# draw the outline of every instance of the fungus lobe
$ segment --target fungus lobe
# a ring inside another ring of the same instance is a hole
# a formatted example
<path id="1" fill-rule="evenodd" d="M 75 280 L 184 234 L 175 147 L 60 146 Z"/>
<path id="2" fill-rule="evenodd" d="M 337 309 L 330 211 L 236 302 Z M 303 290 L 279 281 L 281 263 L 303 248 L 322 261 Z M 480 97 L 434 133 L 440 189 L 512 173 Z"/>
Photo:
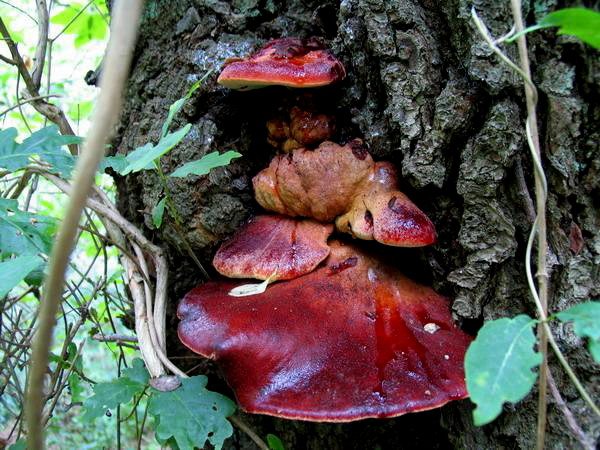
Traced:
<path id="1" fill-rule="evenodd" d="M 426 215 L 404 194 L 397 190 L 398 181 L 395 168 L 388 162 L 374 162 L 361 140 L 355 139 L 343 146 L 327 141 L 312 151 L 304 148 L 297 149 L 286 155 L 277 155 L 267 168 L 258 173 L 253 180 L 256 201 L 265 209 L 291 216 L 310 217 L 323 222 L 336 221 L 337 229 L 360 239 L 373 240 L 392 246 L 415 247 L 433 244 L 436 240 L 435 227 Z"/>
<path id="2" fill-rule="evenodd" d="M 330 255 L 323 266 L 304 276 L 271 286 L 265 293 L 249 297 L 231 298 L 226 294 L 237 283 L 230 281 L 209 282 L 189 292 L 179 305 L 178 315 L 181 320 L 178 332 L 183 343 L 197 353 L 217 361 L 244 411 L 294 419 L 330 422 L 342 422 L 374 417 L 390 417 L 439 407 L 450 401 L 467 397 L 463 367 L 464 354 L 471 338 L 453 324 L 447 300 L 430 289 L 412 282 L 393 269 L 378 262 L 351 245 L 332 241 Z"/>
<path id="3" fill-rule="evenodd" d="M 230 278 L 253 278 L 264 280 L 268 278 L 272 281 L 283 279 L 291 279 L 310 272 L 329 255 L 330 249 L 327 243 L 327 239 L 334 229 L 332 224 L 323 224 L 310 220 L 300 220 L 278 215 L 261 215 L 251 219 L 220 247 L 213 260 L 213 265 L 219 273 Z"/>

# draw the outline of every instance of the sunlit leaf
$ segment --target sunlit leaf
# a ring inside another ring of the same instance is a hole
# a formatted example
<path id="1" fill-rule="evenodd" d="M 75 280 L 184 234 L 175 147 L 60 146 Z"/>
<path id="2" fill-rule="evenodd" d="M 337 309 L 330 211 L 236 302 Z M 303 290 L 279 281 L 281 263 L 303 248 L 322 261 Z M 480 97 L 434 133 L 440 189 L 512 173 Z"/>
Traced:
<path id="1" fill-rule="evenodd" d="M 5 258 L 12 255 L 17 255 L 41 253 L 49 254 L 56 231 L 57 223 L 52 217 L 33 214 L 19 210 L 18 202 L 15 200 L 4 199 L 0 198 L 0 257 Z"/>
<path id="2" fill-rule="evenodd" d="M 21 256 L 1 262 L 0 263 L 0 298 L 2 298 L 10 292 L 10 290 L 23 281 L 28 274 L 43 264 L 45 262 L 38 256 L 34 254 L 30 255 L 25 255 Z"/>
<path id="3" fill-rule="evenodd" d="M 594 359 L 600 363 L 600 302 L 595 301 L 591 301 L 576 305 L 564 311 L 555 314 L 561 321 L 566 322 L 573 321 L 573 331 L 580 337 L 588 339 L 588 348 Z"/>
<path id="4" fill-rule="evenodd" d="M 104 40 L 108 30 L 108 26 L 102 15 L 94 8 L 91 5 L 84 9 L 85 5 L 76 4 L 67 6 L 60 12 L 52 16 L 50 22 L 57 25 L 62 25 L 61 32 L 63 29 L 65 34 L 75 35 L 74 45 L 79 47 L 93 40 Z"/>
<path id="5" fill-rule="evenodd" d="M 234 151 L 228 151 L 222 154 L 215 151 L 204 156 L 201 159 L 189 162 L 180 167 L 170 174 L 171 177 L 185 177 L 189 175 L 207 175 L 212 169 L 228 165 L 232 159 L 243 156 L 241 154 Z"/>
<path id="6" fill-rule="evenodd" d="M 235 412 L 235 404 L 228 398 L 220 394 L 206 390 L 207 378 L 201 375 L 181 380 L 183 384 L 175 390 L 168 392 L 161 392 L 153 389 L 148 409 L 150 415 L 154 416 L 158 424 L 155 428 L 156 438 L 162 444 L 173 438 L 180 450 L 192 450 L 196 448 L 203 448 L 207 439 L 217 450 L 222 447 L 224 440 L 232 435 L 233 429 L 227 418 Z"/>
<path id="7" fill-rule="evenodd" d="M 50 166 L 50 170 L 66 178 L 70 176 L 75 163 L 75 158 L 66 150 L 65 145 L 81 143 L 82 139 L 76 136 L 62 136 L 54 124 L 43 128 L 33 133 L 20 144 L 15 141 L 17 134 L 16 129 L 12 128 L 0 131 L 0 167 L 12 171 L 26 168 L 33 161 L 40 161 Z"/>
<path id="8" fill-rule="evenodd" d="M 473 415 L 475 425 L 480 426 L 491 422 L 501 413 L 503 402 L 518 402 L 529 393 L 537 378 L 537 374 L 532 370 L 540 364 L 542 359 L 541 355 L 533 350 L 536 340 L 533 330 L 536 321 L 524 314 L 511 319 L 507 318 L 486 322 L 468 349 L 465 358 L 465 370 L 467 389 L 473 402 L 477 405 Z"/>

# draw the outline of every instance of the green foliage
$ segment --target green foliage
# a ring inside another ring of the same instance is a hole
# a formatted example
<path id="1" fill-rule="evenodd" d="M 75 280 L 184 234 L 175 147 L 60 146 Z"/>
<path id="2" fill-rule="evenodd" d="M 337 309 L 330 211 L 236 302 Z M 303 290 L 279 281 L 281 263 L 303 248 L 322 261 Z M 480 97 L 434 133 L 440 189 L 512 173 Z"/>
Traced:
<path id="1" fill-rule="evenodd" d="M 477 336 L 468 349 L 465 358 L 465 371 L 467 388 L 472 401 L 478 406 L 473 412 L 475 426 L 481 426 L 492 421 L 501 413 L 503 402 L 518 402 L 529 393 L 538 375 L 532 370 L 540 364 L 542 359 L 541 355 L 533 350 L 536 340 L 533 329 L 537 321 L 526 315 L 520 315 L 513 318 L 505 318 L 487 322 L 480 330 Z"/>
<path id="2" fill-rule="evenodd" d="M 156 205 L 153 209 L 152 212 L 152 218 L 153 224 L 156 229 L 159 229 L 162 225 L 165 207 L 166 202 L 166 198 L 162 198 Z"/>
<path id="3" fill-rule="evenodd" d="M 20 439 L 17 441 L 9 447 L 8 446 L 8 450 L 27 450 L 26 441 L 25 439 Z"/>
<path id="4" fill-rule="evenodd" d="M 228 151 L 222 154 L 221 155 L 216 151 L 206 155 L 199 160 L 192 161 L 185 164 L 169 175 L 172 177 L 185 177 L 189 175 L 206 175 L 214 168 L 228 165 L 232 159 L 241 157 L 242 155 L 234 151 Z"/>
<path id="5" fill-rule="evenodd" d="M 11 255 L 29 255 L 41 252 L 49 255 L 57 225 L 53 218 L 46 216 L 33 214 L 19 210 L 17 201 L 13 200 L 0 198 L 0 258 L 5 258 Z"/>
<path id="6" fill-rule="evenodd" d="M 63 146 L 70 144 L 77 144 L 81 142 L 81 138 L 76 136 L 64 136 L 59 134 L 58 127 L 52 125 L 43 128 L 33 133 L 20 144 L 16 143 L 17 131 L 14 127 L 0 131 L 0 167 L 10 171 L 14 171 L 26 168 L 32 161 L 40 161 L 50 166 L 51 170 L 66 178 L 70 176 L 76 160 Z"/>
<path id="7" fill-rule="evenodd" d="M 573 321 L 574 331 L 579 337 L 588 338 L 588 349 L 592 355 L 596 362 L 600 362 L 600 302 L 592 301 L 576 305 L 564 311 L 555 314 L 561 321 L 566 322 Z"/>
<path id="8" fill-rule="evenodd" d="M 173 438 L 180 450 L 192 450 L 197 447 L 202 448 L 207 440 L 217 449 L 221 448 L 225 439 L 232 435 L 233 430 L 227 418 L 235 412 L 235 405 L 230 399 L 217 393 L 206 390 L 207 377 L 203 376 L 197 376 L 182 380 L 182 385 L 174 391 L 164 392 L 153 390 L 148 409 L 149 413 L 155 417 L 157 424 L 155 431 L 157 439 L 162 445 Z"/>
<path id="9" fill-rule="evenodd" d="M 29 273 L 43 264 L 43 260 L 38 255 L 23 255 L 0 263 L 0 298 L 4 297 L 13 288 L 28 276 Z"/>
<path id="10" fill-rule="evenodd" d="M 267 434 L 266 439 L 267 439 L 267 443 L 270 449 L 273 450 L 285 450 L 284 444 L 283 443 L 280 438 L 275 435 L 271 434 Z"/>
<path id="11" fill-rule="evenodd" d="M 174 132 L 168 134 L 159 140 L 157 144 L 148 143 L 143 146 L 136 149 L 125 157 L 129 164 L 119 174 L 125 175 L 143 170 L 153 169 L 155 160 L 159 159 L 179 143 L 187 134 L 191 128 L 191 123 Z"/>
<path id="12" fill-rule="evenodd" d="M 94 392 L 93 396 L 85 400 L 84 405 L 84 413 L 82 420 L 87 421 L 91 421 L 105 414 L 107 409 L 114 409 L 120 404 L 129 403 L 135 395 L 139 395 L 146 389 L 149 376 L 144 366 L 143 361 L 139 359 L 135 359 L 132 364 L 132 368 L 124 369 L 120 377 L 110 382 L 98 383 L 93 388 Z"/>
<path id="13" fill-rule="evenodd" d="M 526 29 L 509 39 L 508 42 L 512 42 L 523 34 L 540 29 L 552 27 L 559 27 L 558 34 L 563 35 L 571 35 L 576 37 L 595 48 L 600 50 L 600 13 L 590 9 L 579 7 L 562 9 L 552 12 L 541 19 L 539 23 Z"/>
<path id="14" fill-rule="evenodd" d="M 50 20 L 52 24 L 63 25 L 66 27 L 64 33 L 76 36 L 74 42 L 75 47 L 80 47 L 93 40 L 104 40 L 108 30 L 108 26 L 104 18 L 100 12 L 94 8 L 90 7 L 83 9 L 85 5 L 81 4 L 71 4 L 65 7 L 62 11 L 54 15 Z M 102 2 L 98 2 L 98 6 L 102 5 Z"/>

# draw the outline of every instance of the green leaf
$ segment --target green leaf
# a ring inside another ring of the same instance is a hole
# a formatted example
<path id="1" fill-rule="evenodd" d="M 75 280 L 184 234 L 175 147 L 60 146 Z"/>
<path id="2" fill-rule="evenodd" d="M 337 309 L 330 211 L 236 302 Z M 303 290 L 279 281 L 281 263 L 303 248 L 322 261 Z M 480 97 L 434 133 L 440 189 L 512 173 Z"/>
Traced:
<path id="1" fill-rule="evenodd" d="M 8 447 L 8 450 L 27 450 L 27 446 L 26 441 L 25 439 L 20 439 Z"/>
<path id="2" fill-rule="evenodd" d="M 563 322 L 573 321 L 573 331 L 580 337 L 589 339 L 588 348 L 590 352 L 596 361 L 600 363 L 600 302 L 591 301 L 576 305 L 555 315 Z"/>
<path id="3" fill-rule="evenodd" d="M 84 411 L 82 418 L 83 421 L 89 422 L 105 414 L 107 409 L 114 409 L 120 404 L 128 403 L 132 400 L 134 396 L 142 393 L 146 388 L 148 379 L 148 375 L 141 360 L 135 359 L 131 368 L 123 370 L 122 376 L 110 382 L 98 383 L 93 387 L 94 392 L 93 396 L 85 400 L 83 405 Z"/>
<path id="4" fill-rule="evenodd" d="M 103 173 L 107 168 L 111 168 L 118 173 L 122 173 L 129 163 L 126 156 L 122 155 L 117 155 L 113 156 L 104 157 L 99 166 L 98 172 Z"/>
<path id="5" fill-rule="evenodd" d="M 182 384 L 178 389 L 168 392 L 162 392 L 152 389 L 152 396 L 149 402 L 148 411 L 156 420 L 158 425 L 154 428 L 158 442 L 167 442 L 171 437 L 175 440 L 180 450 L 192 450 L 197 447 L 202 448 L 207 440 L 218 450 L 222 447 L 224 440 L 232 434 L 233 430 L 227 418 L 234 413 L 236 408 L 234 403 L 226 397 L 220 394 L 206 390 L 207 378 L 203 376 L 197 376 L 181 380 Z"/>
<path id="6" fill-rule="evenodd" d="M 507 40 L 508 42 L 512 42 L 522 35 L 539 29 L 551 27 L 559 27 L 558 34 L 563 35 L 571 35 L 576 37 L 595 48 L 600 50 L 600 13 L 591 9 L 579 7 L 561 9 L 553 12 L 542 18 L 538 24 L 529 27 Z"/>
<path id="7" fill-rule="evenodd" d="M 267 443 L 270 449 L 273 450 L 285 450 L 284 444 L 283 443 L 280 438 L 275 435 L 271 434 L 267 434 L 266 439 L 267 439 Z"/>
<path id="8" fill-rule="evenodd" d="M 476 338 L 468 348 L 465 358 L 465 370 L 467 389 L 473 402 L 477 404 L 477 408 L 473 412 L 474 421 L 475 425 L 480 426 L 491 422 L 501 413 L 503 402 L 518 402 L 529 393 L 537 378 L 537 374 L 532 370 L 540 364 L 542 359 L 541 355 L 533 350 L 536 340 L 532 327 L 538 322 L 525 315 L 520 315 L 512 319 L 506 318 L 487 322 L 480 330 Z"/>
<path id="9" fill-rule="evenodd" d="M 24 255 L 0 263 L 0 299 L 5 296 L 31 272 L 43 264 L 44 260 L 36 255 Z"/>
<path id="10" fill-rule="evenodd" d="M 191 128 L 191 124 L 187 124 L 186 126 L 172 133 L 168 134 L 160 140 L 156 146 L 150 143 L 136 149 L 126 156 L 128 164 L 120 173 L 123 175 L 153 168 L 153 164 L 155 160 L 160 158 L 178 144 L 187 134 Z"/>
<path id="11" fill-rule="evenodd" d="M 12 255 L 19 255 L 41 253 L 49 254 L 55 234 L 57 226 L 56 221 L 51 217 L 33 214 L 18 210 L 18 202 L 14 200 L 0 198 L 0 257 L 5 258 Z"/>
<path id="12" fill-rule="evenodd" d="M 25 168 L 33 161 L 39 160 L 51 166 L 51 170 L 65 178 L 69 177 L 74 166 L 75 158 L 63 146 L 71 144 L 78 144 L 83 140 L 76 136 L 64 136 L 59 134 L 58 127 L 52 125 L 41 129 L 33 133 L 20 144 L 15 142 L 17 131 L 13 128 L 0 131 L 0 167 L 13 171 Z"/>
<path id="13" fill-rule="evenodd" d="M 161 138 L 166 136 L 169 127 L 174 117 L 181 109 L 185 103 L 192 95 L 201 85 L 206 79 L 210 74 L 213 70 L 210 70 L 200 79 L 193 84 L 188 91 L 185 96 L 175 101 L 169 108 L 169 112 L 167 117 L 162 127 L 161 134 Z"/>
<path id="14" fill-rule="evenodd" d="M 68 26 L 63 33 L 68 34 L 75 35 L 74 46 L 79 47 L 93 40 L 104 40 L 108 29 L 108 26 L 103 17 L 94 8 L 90 7 L 82 11 L 84 5 L 78 4 L 76 5 L 70 5 L 52 17 L 50 21 L 54 24 Z"/>
<path id="15" fill-rule="evenodd" d="M 215 168 L 228 165 L 232 159 L 243 156 L 241 154 L 234 151 L 228 151 L 222 154 L 221 155 L 216 151 L 206 155 L 198 160 L 192 161 L 185 164 L 174 171 L 170 176 L 183 178 L 189 175 L 205 175 Z"/>
<path id="16" fill-rule="evenodd" d="M 164 213 L 165 207 L 165 203 L 166 199 L 164 198 L 163 198 L 156 204 L 152 211 L 152 220 L 155 228 L 158 229 L 161 227 L 163 220 Z"/>

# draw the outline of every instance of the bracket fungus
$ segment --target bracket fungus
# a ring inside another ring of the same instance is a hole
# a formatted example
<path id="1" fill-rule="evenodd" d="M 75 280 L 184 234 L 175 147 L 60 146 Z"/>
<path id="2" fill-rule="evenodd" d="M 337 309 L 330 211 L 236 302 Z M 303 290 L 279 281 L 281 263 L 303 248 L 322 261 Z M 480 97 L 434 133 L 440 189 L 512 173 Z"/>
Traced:
<path id="1" fill-rule="evenodd" d="M 398 189 L 397 170 L 388 162 L 375 162 L 359 138 L 341 146 L 329 141 L 335 132 L 333 117 L 296 107 L 291 110 L 289 119 L 275 119 L 267 122 L 268 140 L 275 147 L 288 153 L 275 156 L 268 167 L 253 177 L 255 198 L 264 209 L 278 214 L 256 216 L 220 247 L 212 265 L 227 278 L 254 278 L 266 281 L 258 285 L 241 285 L 233 280 L 211 281 L 194 289 L 179 303 L 179 339 L 194 352 L 217 361 L 242 408 L 248 412 L 309 421 L 342 422 L 375 417 L 390 417 L 434 408 L 467 396 L 463 365 L 465 351 L 472 338 L 454 325 L 447 299 L 401 275 L 399 271 L 375 259 L 353 244 L 327 240 L 335 228 L 363 240 L 374 240 L 390 246 L 417 247 L 435 243 L 436 235 L 432 221 Z M 344 78 L 344 67 L 315 39 L 283 38 L 271 42 L 249 58 L 229 62 L 217 80 L 224 86 L 244 90 L 275 84 L 294 87 L 316 87 Z"/>
<path id="2" fill-rule="evenodd" d="M 269 42 L 261 49 L 247 58 L 237 58 L 227 61 L 225 66 L 218 79 L 218 83 L 228 88 L 240 90 L 249 90 L 274 85 L 278 85 L 297 88 L 305 88 L 325 86 L 344 78 L 346 74 L 343 65 L 323 45 L 319 39 L 280 38 Z"/>
<path id="3" fill-rule="evenodd" d="M 285 155 L 275 156 L 268 167 L 257 174 L 253 180 L 256 201 L 265 209 L 290 216 L 310 217 L 322 222 L 331 222 L 335 220 L 338 230 L 362 239 L 378 241 L 386 245 L 412 247 L 430 245 L 437 240 L 434 226 L 427 216 L 401 192 L 397 190 L 397 174 L 392 165 L 384 162 L 375 163 L 360 139 L 356 139 L 343 146 L 326 141 L 314 150 L 299 148 Z"/>
<path id="4" fill-rule="evenodd" d="M 310 220 L 298 220 L 279 215 L 261 215 L 253 218 L 220 247 L 213 260 L 213 265 L 218 272 L 229 278 L 254 278 L 262 280 L 270 279 L 271 281 L 291 279 L 310 272 L 329 255 L 330 249 L 327 243 L 327 239 L 334 229 L 332 224 L 323 224 Z"/>
<path id="5" fill-rule="evenodd" d="M 231 281 L 209 282 L 189 292 L 179 305 L 178 315 L 181 320 L 178 331 L 181 341 L 196 353 L 215 360 L 221 368 L 241 407 L 246 411 L 293 419 L 330 422 L 342 422 L 374 417 L 389 417 L 436 408 L 450 401 L 466 397 L 463 364 L 464 354 L 471 338 L 454 325 L 447 300 L 430 289 L 412 282 L 394 269 L 379 262 L 354 246 L 332 241 L 330 254 L 324 265 L 301 277 L 273 285 L 264 293 L 249 297 L 231 297 L 226 294 L 236 283 Z"/>

